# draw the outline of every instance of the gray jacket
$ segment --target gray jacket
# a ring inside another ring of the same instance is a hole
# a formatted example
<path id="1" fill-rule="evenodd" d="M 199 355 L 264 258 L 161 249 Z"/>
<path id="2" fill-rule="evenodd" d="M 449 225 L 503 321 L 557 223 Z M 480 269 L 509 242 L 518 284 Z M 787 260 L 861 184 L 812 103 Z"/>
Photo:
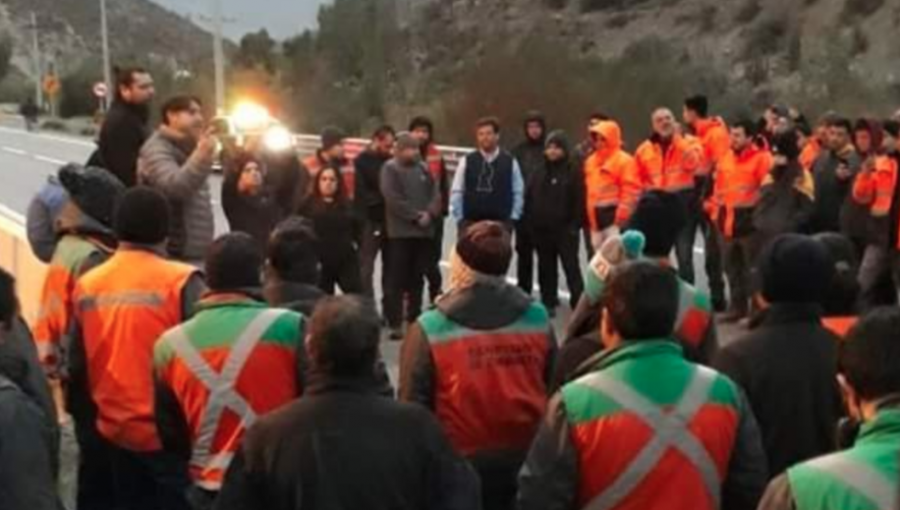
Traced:
<path id="1" fill-rule="evenodd" d="M 438 186 L 423 163 L 404 164 L 393 158 L 386 163 L 381 173 L 380 183 L 386 209 L 386 222 L 388 237 L 392 239 L 417 238 L 432 238 L 435 234 L 436 222 L 441 221 L 441 199 Z M 426 227 L 421 227 L 418 223 L 419 214 L 428 212 L 432 217 L 432 222 Z"/>
<path id="2" fill-rule="evenodd" d="M 203 260 L 207 249 L 212 242 L 215 234 L 215 226 L 210 189 L 208 179 L 212 171 L 212 163 L 194 154 L 194 144 L 175 139 L 159 129 L 148 140 L 141 149 L 138 164 L 138 178 L 140 183 L 156 189 L 166 196 L 172 209 L 172 225 L 167 249 L 170 256 L 181 261 L 194 262 Z"/>

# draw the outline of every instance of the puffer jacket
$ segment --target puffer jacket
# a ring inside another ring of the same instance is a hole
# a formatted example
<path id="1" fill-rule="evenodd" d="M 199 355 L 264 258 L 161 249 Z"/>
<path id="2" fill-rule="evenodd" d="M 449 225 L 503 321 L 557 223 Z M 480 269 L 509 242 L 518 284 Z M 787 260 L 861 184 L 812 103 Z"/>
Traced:
<path id="1" fill-rule="evenodd" d="M 172 225 L 167 250 L 169 255 L 177 260 L 195 262 L 203 260 L 215 234 L 215 226 L 210 189 L 208 179 L 212 171 L 212 163 L 194 154 L 195 143 L 176 139 L 163 128 L 152 135 L 141 149 L 138 165 L 139 183 L 154 188 L 166 196 L 172 210 Z"/>
<path id="2" fill-rule="evenodd" d="M 642 191 L 642 185 L 634 158 L 622 149 L 622 140 L 621 129 L 617 123 L 610 121 L 605 121 L 590 129 L 594 134 L 602 137 L 607 141 L 606 148 L 593 153 L 585 163 L 586 210 L 592 230 L 599 231 L 613 225 L 624 225 L 633 212 Z"/>

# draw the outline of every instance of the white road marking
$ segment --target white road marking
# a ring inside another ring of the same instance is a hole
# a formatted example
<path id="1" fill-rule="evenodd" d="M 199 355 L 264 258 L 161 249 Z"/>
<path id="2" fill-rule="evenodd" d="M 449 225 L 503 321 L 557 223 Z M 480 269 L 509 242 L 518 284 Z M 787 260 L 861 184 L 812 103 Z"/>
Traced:
<path id="1" fill-rule="evenodd" d="M 23 150 L 10 147 L 5 147 L 6 146 L 2 147 L 3 152 L 7 152 L 16 155 L 23 156 L 27 155 L 27 152 Z"/>
<path id="2" fill-rule="evenodd" d="M 6 206 L 0 203 L 0 215 L 6 216 L 8 218 L 19 224 L 24 226 L 26 221 L 25 217 Z"/>
<path id="3" fill-rule="evenodd" d="M 95 147 L 94 143 L 71 137 L 50 135 L 41 133 L 31 133 L 22 130 L 0 126 L 0 132 L 30 137 L 45 139 L 82 147 Z"/>
<path id="4" fill-rule="evenodd" d="M 38 155 L 33 155 L 34 159 L 43 162 L 58 166 L 66 165 L 68 163 L 65 161 L 49 157 Z"/>

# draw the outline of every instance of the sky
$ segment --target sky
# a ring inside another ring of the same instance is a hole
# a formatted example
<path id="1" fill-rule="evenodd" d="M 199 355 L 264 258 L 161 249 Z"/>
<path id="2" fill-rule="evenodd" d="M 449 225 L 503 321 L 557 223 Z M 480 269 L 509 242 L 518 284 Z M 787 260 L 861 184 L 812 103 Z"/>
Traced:
<path id="1" fill-rule="evenodd" d="M 295 34 L 306 28 L 314 27 L 319 6 L 330 0 L 221 0 L 224 15 L 226 35 L 236 40 L 246 33 L 265 28 L 277 39 L 285 38 Z M 178 13 L 207 16 L 211 10 L 212 0 L 152 0 Z M 204 20 L 198 20 L 199 24 L 206 26 Z"/>

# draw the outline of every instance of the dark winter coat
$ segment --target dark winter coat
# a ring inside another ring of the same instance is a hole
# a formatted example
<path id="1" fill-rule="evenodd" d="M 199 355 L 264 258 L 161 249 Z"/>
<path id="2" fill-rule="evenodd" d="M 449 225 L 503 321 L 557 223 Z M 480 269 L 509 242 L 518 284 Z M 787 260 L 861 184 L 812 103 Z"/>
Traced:
<path id="1" fill-rule="evenodd" d="M 800 233 L 806 228 L 814 211 L 814 185 L 811 175 L 807 174 L 797 162 L 784 166 L 774 167 L 762 185 L 760 200 L 754 211 L 754 227 L 767 238 L 772 238 L 785 233 Z"/>
<path id="2" fill-rule="evenodd" d="M 526 183 L 525 216 L 529 218 L 533 229 L 543 231 L 557 231 L 561 229 L 577 230 L 581 226 L 584 198 L 584 178 L 569 158 L 568 143 L 554 133 L 549 139 L 559 140 L 565 146 L 566 156 L 562 161 L 552 162 L 545 159 Z"/>
<path id="3" fill-rule="evenodd" d="M 232 232 L 243 232 L 251 235 L 263 250 L 267 244 L 270 235 L 280 218 L 280 209 L 272 190 L 264 184 L 258 196 L 242 195 L 238 188 L 241 169 L 229 169 L 226 173 L 221 189 L 222 206 Z"/>
<path id="4" fill-rule="evenodd" d="M 309 198 L 300 209 L 299 214 L 313 222 L 317 238 L 317 249 L 322 265 L 332 268 L 339 268 L 348 263 L 354 263 L 357 259 L 357 250 L 360 231 L 360 223 L 350 202 L 345 200 L 337 200 L 330 203 L 314 196 Z"/>
<path id="5" fill-rule="evenodd" d="M 384 225 L 385 219 L 385 204 L 380 181 L 382 169 L 386 162 L 390 160 L 390 156 L 381 155 L 370 148 L 361 153 L 354 161 L 356 176 L 356 189 L 354 197 L 361 218 L 370 223 L 377 225 Z"/>
<path id="6" fill-rule="evenodd" d="M 322 377 L 312 381 L 303 398 L 263 418 L 246 433 L 243 445 L 231 465 L 216 505 L 216 510 L 328 510 L 332 509 L 411 510 L 431 509 L 468 510 L 480 508 L 477 480 L 469 467 L 453 450 L 434 417 L 426 409 L 380 397 L 373 381 Z"/>
<path id="7" fill-rule="evenodd" d="M 151 134 L 148 127 L 149 111 L 146 106 L 130 105 L 118 99 L 112 104 L 101 129 L 99 137 L 97 157 L 104 167 L 119 178 L 127 187 L 133 187 L 137 182 L 137 163 L 141 148 Z"/>
<path id="8" fill-rule="evenodd" d="M 768 309 L 760 325 L 740 340 L 721 350 L 714 360 L 713 367 L 729 376 L 745 390 L 759 424 L 768 459 L 770 476 L 775 477 L 792 465 L 833 451 L 836 446 L 836 427 L 843 410 L 836 380 L 838 338 L 821 325 L 819 308 L 813 305 L 777 304 Z"/>
<path id="9" fill-rule="evenodd" d="M 856 214 L 852 212 L 848 213 L 844 211 L 853 207 L 852 192 L 853 181 L 861 166 L 861 162 L 858 155 L 850 146 L 839 154 L 832 151 L 825 151 L 813 165 L 813 174 L 815 185 L 815 206 L 810 229 L 815 233 L 826 232 L 845 232 L 844 227 L 850 227 Z M 841 163 L 845 165 L 853 172 L 853 177 L 846 179 L 841 179 L 836 175 L 836 170 Z M 865 227 L 860 232 L 865 232 Z"/>

